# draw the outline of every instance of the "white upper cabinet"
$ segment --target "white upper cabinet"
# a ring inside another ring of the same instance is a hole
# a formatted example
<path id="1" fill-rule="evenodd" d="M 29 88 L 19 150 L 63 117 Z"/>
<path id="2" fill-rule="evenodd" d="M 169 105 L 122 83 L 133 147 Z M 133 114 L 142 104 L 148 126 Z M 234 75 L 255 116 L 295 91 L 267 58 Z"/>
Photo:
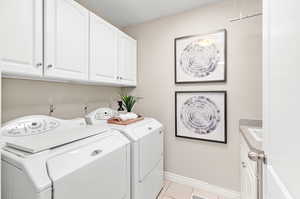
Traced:
<path id="1" fill-rule="evenodd" d="M 45 0 L 45 47 L 44 45 L 45 53 L 45 63 L 44 76 L 51 78 L 55 78 L 71 80 L 88 80 L 89 46 L 89 11 L 74 1 L 72 0 Z"/>
<path id="2" fill-rule="evenodd" d="M 118 86 L 136 86 L 137 54 L 137 42 L 130 37 L 88 10 L 73 0 L 0 0 L 0 66 L 2 71 L 6 77 L 29 77 L 33 79 L 62 80 L 96 84 L 104 84 Z"/>
<path id="3" fill-rule="evenodd" d="M 137 44 L 136 40 L 133 39 L 127 35 L 121 32 L 119 32 L 119 42 L 118 51 L 119 49 L 118 58 L 118 79 L 121 83 L 122 84 L 130 86 L 136 86 L 137 66 Z"/>
<path id="4" fill-rule="evenodd" d="M 0 66 L 5 74 L 28 76 L 42 76 L 43 66 L 43 27 L 43 0 L 28 0 L 24 1 L 16 0 L 0 0 Z"/>
<path id="5" fill-rule="evenodd" d="M 118 48 L 118 31 L 115 27 L 103 20 L 103 19 L 92 13 L 90 15 L 90 62 L 89 75 L 90 81 L 97 82 L 116 83 L 117 70 L 118 64 L 117 60 Z"/>

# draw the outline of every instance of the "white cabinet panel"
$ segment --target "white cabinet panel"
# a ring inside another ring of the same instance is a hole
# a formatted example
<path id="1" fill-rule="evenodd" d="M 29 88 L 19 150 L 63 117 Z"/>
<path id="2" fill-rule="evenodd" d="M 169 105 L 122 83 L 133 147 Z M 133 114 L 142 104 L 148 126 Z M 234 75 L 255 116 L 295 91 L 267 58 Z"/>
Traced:
<path id="1" fill-rule="evenodd" d="M 94 82 L 108 82 L 116 83 L 117 67 L 118 61 L 117 63 L 118 56 L 117 58 L 118 48 L 118 30 L 113 26 L 94 14 L 92 12 L 90 15 L 90 61 L 89 76 L 90 80 Z"/>
<path id="2" fill-rule="evenodd" d="M 89 23 L 89 11 L 74 1 L 72 0 L 45 0 L 45 76 L 52 78 L 70 79 L 79 80 L 88 80 L 88 67 Z"/>
<path id="3" fill-rule="evenodd" d="M 241 198 L 244 199 L 257 199 L 256 190 L 256 178 L 255 176 L 250 169 L 247 168 L 247 164 L 245 167 L 242 167 L 241 176 L 242 180 L 241 193 Z"/>
<path id="4" fill-rule="evenodd" d="M 42 35 L 43 27 L 43 4 L 42 0 L 28 0 L 24 1 L 16 0 L 0 0 L 0 22 L 1 26 L 0 35 L 0 64 L 4 73 L 16 75 L 33 76 L 42 76 L 43 46 L 42 48 L 43 40 Z"/>
<path id="5" fill-rule="evenodd" d="M 119 57 L 118 61 L 119 63 L 118 72 L 118 76 L 120 80 L 121 83 L 124 84 L 134 86 L 136 85 L 137 55 L 137 43 L 136 41 L 125 34 L 121 32 L 120 31 L 119 38 Z"/>
<path id="6" fill-rule="evenodd" d="M 257 184 L 256 169 L 255 162 L 251 161 L 248 157 L 248 152 L 249 154 L 250 150 L 246 142 L 242 136 L 241 138 L 241 153 L 240 151 L 241 159 L 241 199 L 257 199 Z"/>

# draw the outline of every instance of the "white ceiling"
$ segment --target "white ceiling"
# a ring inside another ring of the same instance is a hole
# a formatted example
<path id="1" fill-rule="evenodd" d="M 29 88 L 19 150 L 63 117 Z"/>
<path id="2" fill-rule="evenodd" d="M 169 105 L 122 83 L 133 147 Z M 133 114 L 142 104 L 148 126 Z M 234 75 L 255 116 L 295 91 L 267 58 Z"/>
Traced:
<path id="1" fill-rule="evenodd" d="M 151 20 L 164 16 L 172 15 L 204 5 L 213 2 L 220 1 L 222 0 L 75 0 L 102 17 L 111 23 L 117 26 L 121 27 L 125 27 L 130 25 L 142 23 Z"/>

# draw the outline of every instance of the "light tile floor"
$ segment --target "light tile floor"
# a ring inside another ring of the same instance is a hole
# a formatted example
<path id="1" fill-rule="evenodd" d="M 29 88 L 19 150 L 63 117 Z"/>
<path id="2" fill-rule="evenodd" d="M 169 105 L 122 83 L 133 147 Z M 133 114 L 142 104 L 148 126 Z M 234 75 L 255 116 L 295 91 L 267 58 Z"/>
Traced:
<path id="1" fill-rule="evenodd" d="M 224 199 L 223 197 L 218 195 L 194 188 L 184 185 L 179 184 L 169 181 L 165 181 L 165 184 L 163 189 L 158 197 L 158 199 Z"/>

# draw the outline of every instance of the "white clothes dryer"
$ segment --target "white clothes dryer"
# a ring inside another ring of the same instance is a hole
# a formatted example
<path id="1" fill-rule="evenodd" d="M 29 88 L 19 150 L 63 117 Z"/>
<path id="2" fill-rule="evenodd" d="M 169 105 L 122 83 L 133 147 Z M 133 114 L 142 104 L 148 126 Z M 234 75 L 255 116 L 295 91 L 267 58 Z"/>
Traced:
<path id="1" fill-rule="evenodd" d="M 155 199 L 159 195 L 164 183 L 164 160 L 163 147 L 164 137 L 162 124 L 153 118 L 145 118 L 144 120 L 128 125 L 121 125 L 107 124 L 107 119 L 116 115 L 116 112 L 108 108 L 101 108 L 92 112 L 86 116 L 87 123 L 95 127 L 106 125 L 109 127 L 120 131 L 131 140 L 131 199 Z"/>

